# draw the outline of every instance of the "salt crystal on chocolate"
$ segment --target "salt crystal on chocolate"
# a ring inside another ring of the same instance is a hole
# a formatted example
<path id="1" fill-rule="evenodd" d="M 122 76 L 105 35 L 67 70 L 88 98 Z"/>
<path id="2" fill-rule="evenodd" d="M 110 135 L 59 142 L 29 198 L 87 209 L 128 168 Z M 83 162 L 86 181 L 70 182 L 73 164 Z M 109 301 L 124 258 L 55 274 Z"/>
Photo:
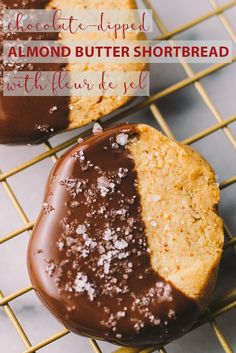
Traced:
<path id="1" fill-rule="evenodd" d="M 76 232 L 78 235 L 82 235 L 86 233 L 86 227 L 83 225 L 78 225 L 77 230 L 76 228 Z"/>
<path id="2" fill-rule="evenodd" d="M 95 123 L 93 126 L 93 131 L 92 129 L 93 133 L 94 134 L 98 134 L 102 132 L 103 132 L 103 128 L 102 127 L 99 123 Z"/>
<path id="3" fill-rule="evenodd" d="M 43 202 L 43 210 L 45 214 L 49 214 L 56 209 L 51 205 L 49 205 L 49 204 L 45 202 L 44 204 Z"/>
<path id="4" fill-rule="evenodd" d="M 53 106 L 49 108 L 49 114 L 52 114 L 59 109 L 58 108 L 57 106 Z"/>
<path id="5" fill-rule="evenodd" d="M 46 270 L 46 274 L 47 272 L 50 277 L 52 276 L 54 272 L 56 267 L 54 263 L 52 262 L 51 262 L 47 265 Z"/>
<path id="6" fill-rule="evenodd" d="M 88 280 L 88 279 L 87 275 L 82 274 L 84 273 L 79 272 L 76 277 L 74 283 L 73 288 L 76 292 L 81 293 L 87 293 L 89 297 L 90 300 L 93 301 L 95 297 L 95 290 L 92 285 Z"/>
<path id="7" fill-rule="evenodd" d="M 122 250 L 128 247 L 128 243 L 124 240 L 123 239 L 119 241 L 116 241 L 114 244 L 114 245 L 116 249 L 121 250 Z"/>
<path id="8" fill-rule="evenodd" d="M 122 133 L 121 133 L 116 136 L 116 140 L 117 144 L 121 146 L 125 146 L 126 145 L 128 141 L 128 136 L 129 138 L 128 134 Z"/>
<path id="9" fill-rule="evenodd" d="M 59 251 L 63 251 L 62 250 L 64 247 L 64 242 L 60 241 L 57 243 L 57 244 Z"/>
<path id="10" fill-rule="evenodd" d="M 67 247 L 68 246 L 72 246 L 70 245 L 74 244 L 75 240 L 71 237 L 67 237 L 66 240 Z"/>
<path id="11" fill-rule="evenodd" d="M 128 170 L 127 168 L 119 168 L 118 172 L 118 176 L 121 178 L 123 178 L 127 176 Z"/>
<path id="12" fill-rule="evenodd" d="M 108 241 L 112 239 L 112 234 L 113 234 L 111 229 L 107 228 L 104 232 L 103 237 L 104 240 Z"/>
<path id="13" fill-rule="evenodd" d="M 104 176 L 97 178 L 97 186 L 99 190 L 102 197 L 105 197 L 109 191 L 110 184 L 108 178 Z"/>

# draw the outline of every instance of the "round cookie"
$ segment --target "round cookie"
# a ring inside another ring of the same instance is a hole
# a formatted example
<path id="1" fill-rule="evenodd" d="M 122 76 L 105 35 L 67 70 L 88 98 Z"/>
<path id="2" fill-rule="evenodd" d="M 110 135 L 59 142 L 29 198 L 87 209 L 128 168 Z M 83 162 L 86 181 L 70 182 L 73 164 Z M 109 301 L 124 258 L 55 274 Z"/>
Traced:
<path id="1" fill-rule="evenodd" d="M 61 157 L 53 169 L 49 178 L 42 210 L 34 229 L 28 248 L 28 267 L 31 278 L 38 295 L 59 320 L 70 330 L 81 335 L 90 336 L 128 346 L 144 346 L 150 344 L 165 344 L 185 333 L 194 323 L 207 305 L 214 286 L 222 250 L 223 238 L 222 220 L 216 215 L 216 206 L 219 200 L 219 190 L 215 180 L 214 173 L 205 160 L 192 150 L 169 139 L 154 129 L 146 125 L 124 125 L 103 131 L 96 129 L 94 135 L 76 145 Z"/>

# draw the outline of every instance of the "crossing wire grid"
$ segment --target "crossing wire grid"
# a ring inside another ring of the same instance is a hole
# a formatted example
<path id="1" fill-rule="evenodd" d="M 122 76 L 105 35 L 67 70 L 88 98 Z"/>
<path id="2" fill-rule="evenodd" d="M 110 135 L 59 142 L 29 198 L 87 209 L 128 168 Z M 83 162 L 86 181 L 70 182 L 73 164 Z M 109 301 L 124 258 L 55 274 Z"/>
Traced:
<path id="1" fill-rule="evenodd" d="M 147 98 L 136 101 L 129 106 L 103 121 L 104 126 L 108 126 L 113 123 L 128 119 L 131 115 L 146 110 L 153 121 L 166 135 L 173 138 L 174 134 L 168 121 L 161 112 L 159 108 L 162 99 L 166 99 L 186 88 L 192 87 L 203 105 L 211 115 L 213 124 L 184 139 L 182 142 L 189 145 L 208 139 L 218 132 L 222 133 L 235 152 L 236 146 L 236 139 L 231 128 L 236 120 L 236 115 L 228 117 L 222 116 L 202 83 L 202 80 L 223 70 L 236 62 L 236 55 L 230 63 L 213 64 L 196 72 L 188 63 L 179 63 L 185 73 L 185 77 L 177 82 L 153 94 Z M 91 131 L 87 128 L 86 130 L 82 129 L 67 140 L 53 146 L 48 140 L 41 146 L 44 150 L 39 154 L 17 166 L 0 173 L 0 184 L 6 192 L 8 199 L 14 207 L 21 219 L 23 225 L 0 238 L 0 245 L 2 246 L 23 234 L 31 231 L 34 224 L 28 217 L 21 204 L 9 181 L 11 177 L 18 176 L 29 168 L 49 159 L 55 162 L 60 154 L 77 141 L 78 137 L 84 137 Z M 236 306 L 236 280 L 233 284 L 233 272 L 236 268 L 227 267 L 226 271 L 231 272 L 233 285 L 214 299 L 206 313 L 202 316 L 191 332 L 186 335 L 192 334 L 204 324 L 208 324 L 207 336 L 213 334 L 219 347 L 217 350 L 229 353 L 235 352 L 232 347 L 236 348 L 236 341 L 228 340 L 219 323 L 218 318 L 229 314 Z M 52 343 L 62 339 L 61 338 L 71 333 L 63 327 L 56 333 L 32 345 L 22 321 L 22 324 L 13 309 L 15 300 L 21 301 L 30 291 L 34 294 L 32 284 L 6 295 L 0 290 L 0 309 L 12 325 L 14 333 L 18 335 L 25 347 L 23 353 L 29 353 L 38 351 L 51 352 Z M 236 32 L 226 14 L 226 12 L 236 8 L 236 0 L 220 4 L 213 0 L 208 0 L 210 11 L 171 30 L 167 29 L 158 14 L 154 10 L 154 21 L 160 33 L 157 39 L 164 40 L 169 40 L 172 45 L 174 42 L 173 37 L 195 27 L 212 18 L 217 18 L 225 28 L 230 39 L 236 46 Z M 221 269 L 224 265 L 224 255 L 227 259 L 228 253 L 234 255 L 236 248 L 236 238 L 230 228 L 225 221 L 225 243 Z M 144 349 L 130 348 L 118 348 L 118 353 L 145 353 L 158 352 L 163 353 L 168 352 L 168 347 L 149 347 Z M 225 191 L 236 185 L 236 175 L 232 175 L 219 183 L 222 191 L 222 199 Z M 101 346 L 104 344 L 89 338 L 88 350 L 98 353 L 104 352 Z M 143 4 L 148 8 L 153 8 L 149 0 L 144 0 Z M 109 345 L 109 352 L 116 350 L 115 346 Z M 0 339 L 0 353 L 11 353 L 11 351 L 2 351 Z M 85 349 L 78 348 L 76 352 L 85 353 Z M 69 348 L 59 352 L 72 352 Z M 6 268 L 0 268 L 1 271 L 7 272 Z M 220 282 L 218 287 L 225 287 Z M 8 212 L 4 217 L 9 218 Z M 192 353 L 190 348 L 187 353 Z M 222 84 L 217 81 L 218 86 Z M 176 352 L 172 348 L 171 352 Z M 225 279 L 221 277 L 220 281 Z"/>

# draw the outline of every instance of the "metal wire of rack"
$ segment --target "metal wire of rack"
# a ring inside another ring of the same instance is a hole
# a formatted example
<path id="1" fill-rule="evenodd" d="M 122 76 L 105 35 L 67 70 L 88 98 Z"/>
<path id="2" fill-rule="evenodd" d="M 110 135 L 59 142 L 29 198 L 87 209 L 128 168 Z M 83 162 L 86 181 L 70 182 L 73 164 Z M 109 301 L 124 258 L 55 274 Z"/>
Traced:
<path id="1" fill-rule="evenodd" d="M 174 136 L 166 120 L 157 107 L 156 102 L 162 98 L 166 97 L 186 87 L 193 85 L 200 96 L 203 104 L 207 107 L 216 121 L 214 125 L 192 136 L 187 138 L 182 142 L 189 145 L 206 137 L 221 129 L 236 151 L 236 139 L 230 127 L 232 123 L 236 122 L 236 111 L 234 116 L 224 119 L 216 107 L 214 103 L 201 83 L 202 79 L 230 65 L 229 62 L 213 65 L 196 73 L 192 70 L 191 66 L 185 63 L 180 63 L 188 77 L 156 93 L 140 103 L 138 103 L 113 117 L 105 120 L 104 125 L 107 126 L 145 108 L 149 109 L 153 117 L 164 133 L 168 136 L 173 138 Z M 23 226 L 0 238 L 0 245 L 27 231 L 29 234 L 34 224 L 27 216 L 15 193 L 8 182 L 8 178 L 15 175 L 32 166 L 39 163 L 47 158 L 51 158 L 54 163 L 57 159 L 57 153 L 62 151 L 76 142 L 78 138 L 86 136 L 89 132 L 89 129 L 78 136 L 72 138 L 54 147 L 52 147 L 48 141 L 44 143 L 45 151 L 24 163 L 4 173 L 0 171 L 0 182 L 23 222 Z M 161 33 L 157 40 L 169 40 L 172 45 L 174 42 L 171 38 L 213 17 L 217 16 L 222 23 L 232 41 L 236 44 L 236 33 L 225 15 L 225 11 L 230 9 L 236 6 L 236 0 L 229 1 L 225 5 L 221 6 L 214 0 L 208 0 L 212 8 L 208 13 L 178 27 L 171 31 L 169 31 L 153 8 L 149 0 L 142 0 L 146 7 L 154 11 L 154 20 Z M 0 291 L 0 305 L 13 325 L 25 347 L 24 353 L 33 353 L 68 334 L 68 330 L 64 328 L 56 334 L 49 337 L 35 345 L 32 345 L 23 327 L 17 318 L 9 303 L 33 290 L 32 284 L 28 286 L 6 296 Z M 211 325 L 212 329 L 220 344 L 224 352 L 229 353 L 234 353 L 224 334 L 215 319 L 225 313 L 236 308 L 236 286 L 213 302 L 207 311 L 200 319 L 193 329 L 207 322 Z M 236 251 L 236 236 L 233 235 L 225 223 L 225 232 L 226 236 L 225 249 L 230 247 Z M 153 353 L 151 352 L 167 353 L 166 348 L 154 347 L 149 347 L 141 350 L 136 348 L 130 349 L 129 353 Z M 236 175 L 233 176 L 221 182 L 220 188 L 224 189 L 236 183 Z M 95 353 L 102 353 L 98 343 L 94 339 L 89 339 L 91 345 Z M 121 348 L 116 352 L 123 353 L 128 353 L 126 348 Z M 233 57 L 232 62 L 236 62 L 236 57 Z"/>

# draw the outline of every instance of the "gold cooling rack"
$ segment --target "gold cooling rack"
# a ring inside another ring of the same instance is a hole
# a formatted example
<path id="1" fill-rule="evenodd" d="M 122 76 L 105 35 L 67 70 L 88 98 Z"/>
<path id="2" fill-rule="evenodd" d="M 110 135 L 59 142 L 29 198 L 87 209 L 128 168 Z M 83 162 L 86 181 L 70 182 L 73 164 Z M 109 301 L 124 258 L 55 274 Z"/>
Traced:
<path id="1" fill-rule="evenodd" d="M 188 64 L 180 62 L 188 77 L 151 96 L 143 102 L 137 104 L 118 114 L 115 117 L 105 120 L 105 126 L 126 117 L 145 108 L 149 108 L 152 115 L 166 135 L 174 137 L 165 119 L 156 106 L 156 102 L 160 99 L 188 86 L 193 85 L 202 99 L 202 103 L 206 105 L 212 114 L 216 121 L 214 125 L 183 141 L 185 144 L 191 144 L 221 129 L 236 150 L 236 140 L 230 128 L 231 124 L 236 121 L 236 111 L 234 116 L 224 119 L 222 117 L 201 83 L 202 79 L 226 67 L 230 63 L 223 63 L 211 66 L 195 74 Z M 54 162 L 57 160 L 56 153 L 75 143 L 78 138 L 78 136 L 67 141 L 52 148 L 49 142 L 45 143 L 46 151 L 36 157 L 5 173 L 0 173 L 0 180 L 10 199 L 20 216 L 24 224 L 21 228 L 13 231 L 0 239 L 0 244 L 2 244 L 26 231 L 31 231 L 34 223 L 29 220 L 8 182 L 8 178 L 19 173 L 35 164 L 39 163 L 47 158 L 52 158 Z M 215 0 L 208 0 L 212 7 L 212 10 L 204 15 L 197 18 L 192 21 L 182 25 L 172 31 L 168 30 L 154 10 L 154 20 L 161 33 L 158 39 L 164 40 L 170 40 L 173 44 L 172 37 L 203 22 L 217 15 L 224 26 L 229 35 L 229 37 L 236 45 L 236 33 L 224 14 L 225 11 L 235 6 L 236 8 L 236 0 L 230 1 L 223 6 L 219 6 Z M 5 311 L 9 319 L 13 324 L 25 347 L 24 353 L 33 353 L 70 333 L 65 329 L 33 346 L 31 345 L 30 340 L 24 330 L 11 308 L 10 303 L 33 289 L 31 285 L 7 296 L 0 291 L 0 305 Z M 236 287 L 211 304 L 209 310 L 202 317 L 195 327 L 197 327 L 207 322 L 211 325 L 214 332 L 224 352 L 229 353 L 233 353 L 233 351 L 215 319 L 228 311 L 236 308 Z M 149 353 L 154 352 L 167 353 L 166 348 L 149 347 L 145 349 L 130 349 L 122 348 L 116 352 L 123 353 Z M 236 236 L 233 236 L 225 224 L 225 230 L 226 238 L 225 247 L 234 247 L 236 250 Z M 236 175 L 220 183 L 221 189 L 227 188 L 236 182 Z M 90 338 L 90 342 L 95 353 L 102 353 L 98 343 L 94 340 Z M 153 8 L 148 0 L 142 0 L 147 8 Z M 83 137 L 88 131 L 79 135 Z M 236 57 L 234 57 L 232 62 L 236 62 Z"/>

